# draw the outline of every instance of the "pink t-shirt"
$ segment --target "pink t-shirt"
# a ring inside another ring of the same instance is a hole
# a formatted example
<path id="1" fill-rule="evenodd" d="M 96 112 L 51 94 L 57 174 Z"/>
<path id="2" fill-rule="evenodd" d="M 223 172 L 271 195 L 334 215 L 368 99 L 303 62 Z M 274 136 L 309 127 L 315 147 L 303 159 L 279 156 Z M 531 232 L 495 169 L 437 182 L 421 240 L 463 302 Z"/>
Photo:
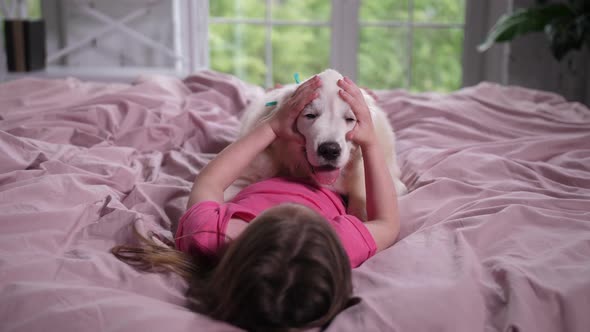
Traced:
<path id="1" fill-rule="evenodd" d="M 249 222 L 262 212 L 267 209 L 282 203 L 296 203 L 304 205 L 314 210 L 326 218 L 338 235 L 348 255 L 352 267 L 357 267 L 377 252 L 375 241 L 364 224 L 354 216 L 346 214 L 346 210 L 342 198 L 331 190 L 288 180 L 284 178 L 272 178 L 251 185 L 241 191 L 234 199 L 229 202 L 221 204 L 211 201 L 205 201 L 194 205 L 187 210 L 180 220 L 176 236 L 176 247 L 183 252 L 188 252 L 194 248 L 206 254 L 215 255 L 225 242 L 225 230 L 229 221 L 233 217 Z"/>

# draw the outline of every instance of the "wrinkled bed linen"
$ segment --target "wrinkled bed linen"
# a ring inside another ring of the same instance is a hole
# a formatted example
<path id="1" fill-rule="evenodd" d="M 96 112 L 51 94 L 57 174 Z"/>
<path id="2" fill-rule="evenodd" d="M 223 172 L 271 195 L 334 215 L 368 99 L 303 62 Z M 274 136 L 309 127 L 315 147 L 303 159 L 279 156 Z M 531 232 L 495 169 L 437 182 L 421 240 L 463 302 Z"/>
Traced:
<path id="1" fill-rule="evenodd" d="M 353 272 L 355 294 L 363 300 L 334 319 L 327 331 L 587 331 L 590 324 L 590 144 L 590 110 L 580 104 L 568 102 L 558 95 L 520 88 L 484 83 L 449 94 L 413 94 L 400 90 L 377 91 L 379 100 L 397 133 L 399 162 L 409 193 L 399 199 L 402 228 L 399 242 L 366 262 Z M 205 71 L 183 80 L 157 76 L 142 77 L 132 85 L 82 82 L 74 79 L 58 80 L 24 79 L 0 85 L 0 331 L 229 331 L 237 329 L 186 310 L 184 302 L 185 283 L 174 275 L 141 273 L 114 258 L 108 251 L 113 245 L 134 242 L 133 228 L 145 233 L 150 230 L 169 235 L 170 224 L 183 214 L 193 177 L 218 152 L 237 137 L 241 112 L 248 101 L 263 91 L 228 75 Z"/>

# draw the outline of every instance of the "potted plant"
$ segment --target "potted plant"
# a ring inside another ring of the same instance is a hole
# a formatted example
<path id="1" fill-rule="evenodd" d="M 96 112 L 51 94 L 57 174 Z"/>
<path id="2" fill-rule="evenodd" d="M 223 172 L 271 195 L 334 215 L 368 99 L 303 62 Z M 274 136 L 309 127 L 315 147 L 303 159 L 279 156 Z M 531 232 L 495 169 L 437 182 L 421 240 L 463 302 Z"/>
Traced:
<path id="1" fill-rule="evenodd" d="M 41 70 L 45 68 L 46 55 L 45 36 L 45 22 L 41 19 L 37 19 L 33 20 L 29 18 L 28 5 L 26 1 L 18 0 L 8 1 L 0 0 L 0 16 L 3 26 L 4 49 L 6 54 L 6 64 L 9 72 L 26 72 L 30 71 Z"/>
<path id="2" fill-rule="evenodd" d="M 552 3 L 548 1 L 537 0 L 535 6 L 527 9 L 518 9 L 511 13 L 502 15 L 489 33 L 486 40 L 477 49 L 483 53 L 495 43 L 511 41 L 519 36 L 535 32 L 544 32 L 548 40 L 550 49 L 554 58 L 560 61 L 569 53 L 574 50 L 581 50 L 585 45 L 590 48 L 590 0 L 570 0 L 566 2 Z"/>

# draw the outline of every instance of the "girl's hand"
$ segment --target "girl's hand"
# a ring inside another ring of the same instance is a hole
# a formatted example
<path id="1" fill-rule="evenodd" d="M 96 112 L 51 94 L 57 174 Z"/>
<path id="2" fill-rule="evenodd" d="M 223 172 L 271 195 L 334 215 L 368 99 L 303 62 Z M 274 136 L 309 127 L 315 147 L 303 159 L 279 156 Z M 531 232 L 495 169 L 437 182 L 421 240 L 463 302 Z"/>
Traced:
<path id="1" fill-rule="evenodd" d="M 347 133 L 346 138 L 358 144 L 362 147 L 376 143 L 377 139 L 374 128 L 370 112 L 360 89 L 348 77 L 338 80 L 338 86 L 342 89 L 339 92 L 340 97 L 348 104 L 355 115 L 357 121 L 355 126 L 351 131 Z"/>
<path id="2" fill-rule="evenodd" d="M 282 139 L 293 140 L 303 144 L 305 143 L 304 137 L 295 130 L 295 122 L 299 115 L 307 105 L 320 95 L 316 91 L 322 84 L 321 79 L 317 76 L 314 77 L 302 83 L 290 97 L 281 105 L 279 110 L 269 119 L 269 124 L 276 136 L 282 138 Z"/>

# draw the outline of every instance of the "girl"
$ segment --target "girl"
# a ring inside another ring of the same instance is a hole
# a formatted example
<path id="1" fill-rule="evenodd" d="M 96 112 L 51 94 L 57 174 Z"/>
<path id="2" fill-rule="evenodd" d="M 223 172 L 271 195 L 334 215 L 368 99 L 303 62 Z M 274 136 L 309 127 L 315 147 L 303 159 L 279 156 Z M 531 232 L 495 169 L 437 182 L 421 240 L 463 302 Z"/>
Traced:
<path id="1" fill-rule="evenodd" d="M 341 197 L 327 189 L 285 178 L 275 178 L 255 183 L 241 191 L 231 202 L 223 203 L 223 193 L 257 155 L 277 139 L 295 140 L 303 144 L 303 139 L 295 130 L 295 122 L 303 109 L 318 96 L 317 89 L 323 84 L 317 76 L 302 84 L 277 112 L 248 134 L 227 147 L 199 173 L 194 182 L 189 198 L 187 210 L 180 220 L 176 232 L 176 249 L 162 247 L 151 240 L 143 238 L 141 247 L 117 246 L 112 251 L 120 259 L 142 270 L 168 270 L 183 276 L 188 282 L 187 298 L 191 309 L 248 330 L 287 330 L 326 326 L 338 313 L 359 300 L 352 297 L 351 267 L 356 267 L 377 252 L 393 245 L 399 231 L 396 191 L 379 148 L 368 108 L 358 87 L 348 77 L 338 81 L 340 97 L 349 104 L 358 121 L 347 137 L 359 145 L 363 154 L 366 180 L 368 222 L 363 223 L 356 217 L 347 214 Z"/>

